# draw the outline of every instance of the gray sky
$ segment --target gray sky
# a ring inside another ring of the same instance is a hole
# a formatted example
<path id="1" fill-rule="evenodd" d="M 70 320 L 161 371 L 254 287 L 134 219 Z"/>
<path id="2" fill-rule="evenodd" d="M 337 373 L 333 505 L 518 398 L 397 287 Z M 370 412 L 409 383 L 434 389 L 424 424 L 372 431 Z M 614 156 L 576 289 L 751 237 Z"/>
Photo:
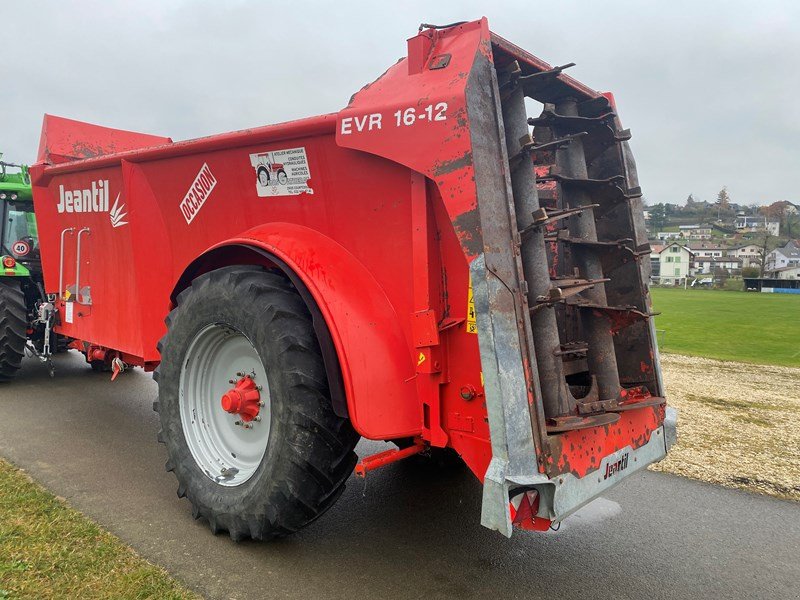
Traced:
<path id="1" fill-rule="evenodd" d="M 493 30 L 552 64 L 577 63 L 570 73 L 594 89 L 614 91 L 624 126 L 631 128 L 642 186 L 649 202 L 683 202 L 689 193 L 712 202 L 721 186 L 727 185 L 733 202 L 761 204 L 783 199 L 800 202 L 799 186 L 793 179 L 800 166 L 800 2 L 567 1 L 478 1 L 334 2 L 215 0 L 60 1 L 4 0 L 1 13 L 2 31 L 0 146 L 7 160 L 34 162 L 43 112 L 114 127 L 166 135 L 178 140 L 336 111 L 345 105 L 352 93 L 379 75 L 405 52 L 405 39 L 415 34 L 420 22 L 444 23 L 487 16 Z"/>

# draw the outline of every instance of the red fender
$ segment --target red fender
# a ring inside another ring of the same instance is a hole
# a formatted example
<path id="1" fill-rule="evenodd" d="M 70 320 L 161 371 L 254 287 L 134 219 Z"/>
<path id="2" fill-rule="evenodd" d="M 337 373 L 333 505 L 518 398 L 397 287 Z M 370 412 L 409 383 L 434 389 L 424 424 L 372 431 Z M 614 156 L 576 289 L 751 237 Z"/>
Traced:
<path id="1" fill-rule="evenodd" d="M 234 244 L 248 245 L 266 251 L 287 264 L 308 288 L 330 331 L 341 367 L 349 415 L 354 427 L 362 436 L 372 439 L 387 439 L 417 435 L 422 430 L 422 417 L 419 403 L 412 400 L 417 393 L 414 380 L 415 370 L 411 345 L 399 325 L 400 319 L 385 293 L 371 274 L 352 254 L 334 240 L 317 231 L 300 225 L 285 223 L 268 223 L 249 230 L 240 236 L 217 245 L 209 251 Z"/>

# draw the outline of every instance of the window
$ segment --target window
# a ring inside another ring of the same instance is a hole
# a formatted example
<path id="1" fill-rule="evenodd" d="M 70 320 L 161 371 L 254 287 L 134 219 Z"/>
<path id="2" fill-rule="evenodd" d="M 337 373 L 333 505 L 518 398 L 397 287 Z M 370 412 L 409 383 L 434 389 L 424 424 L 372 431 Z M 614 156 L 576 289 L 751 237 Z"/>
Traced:
<path id="1" fill-rule="evenodd" d="M 681 275 L 681 271 L 680 267 L 675 267 L 674 271 L 674 275 L 677 277 L 680 277 Z"/>
<path id="2" fill-rule="evenodd" d="M 680 251 L 680 247 L 676 246 L 672 246 L 670 249 L 670 252 L 675 253 L 681 252 Z"/>
<path id="3" fill-rule="evenodd" d="M 669 256 L 667 256 L 665 260 L 668 264 L 669 263 L 673 262 L 673 257 Z"/>

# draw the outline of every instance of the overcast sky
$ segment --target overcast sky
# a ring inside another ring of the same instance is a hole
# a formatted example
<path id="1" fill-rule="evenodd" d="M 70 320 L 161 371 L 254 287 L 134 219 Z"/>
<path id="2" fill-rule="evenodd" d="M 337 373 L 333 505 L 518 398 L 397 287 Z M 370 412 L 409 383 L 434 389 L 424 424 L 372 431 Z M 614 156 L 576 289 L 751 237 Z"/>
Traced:
<path id="1" fill-rule="evenodd" d="M 568 1 L 457 1 L 347 2 L 209 0 L 65 1 L 4 0 L 0 17 L 2 28 L 0 147 L 6 160 L 34 162 L 44 112 L 114 127 L 170 136 L 178 140 L 336 111 L 344 106 L 353 92 L 375 78 L 405 52 L 405 39 L 415 34 L 420 22 L 443 23 L 487 16 L 493 30 L 550 63 L 577 62 L 571 74 L 594 89 L 614 91 L 623 124 L 630 128 L 642 186 L 649 202 L 683 202 L 690 192 L 700 199 L 714 200 L 719 189 L 727 184 L 733 202 L 762 204 L 784 199 L 800 203 L 800 185 L 795 181 L 800 165 L 800 2 Z"/>

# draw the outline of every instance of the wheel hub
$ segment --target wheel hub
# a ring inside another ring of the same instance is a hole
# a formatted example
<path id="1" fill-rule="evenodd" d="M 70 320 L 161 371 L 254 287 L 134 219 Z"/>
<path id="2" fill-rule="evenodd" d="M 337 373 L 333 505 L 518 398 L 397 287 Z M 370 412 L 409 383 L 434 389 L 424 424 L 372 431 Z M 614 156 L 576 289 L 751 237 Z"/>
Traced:
<path id="1" fill-rule="evenodd" d="M 257 386 L 250 376 L 244 376 L 239 379 L 232 388 L 225 393 L 221 399 L 221 405 L 223 410 L 228 413 L 238 415 L 243 422 L 251 422 L 258 416 L 261 405 L 260 394 Z"/>

